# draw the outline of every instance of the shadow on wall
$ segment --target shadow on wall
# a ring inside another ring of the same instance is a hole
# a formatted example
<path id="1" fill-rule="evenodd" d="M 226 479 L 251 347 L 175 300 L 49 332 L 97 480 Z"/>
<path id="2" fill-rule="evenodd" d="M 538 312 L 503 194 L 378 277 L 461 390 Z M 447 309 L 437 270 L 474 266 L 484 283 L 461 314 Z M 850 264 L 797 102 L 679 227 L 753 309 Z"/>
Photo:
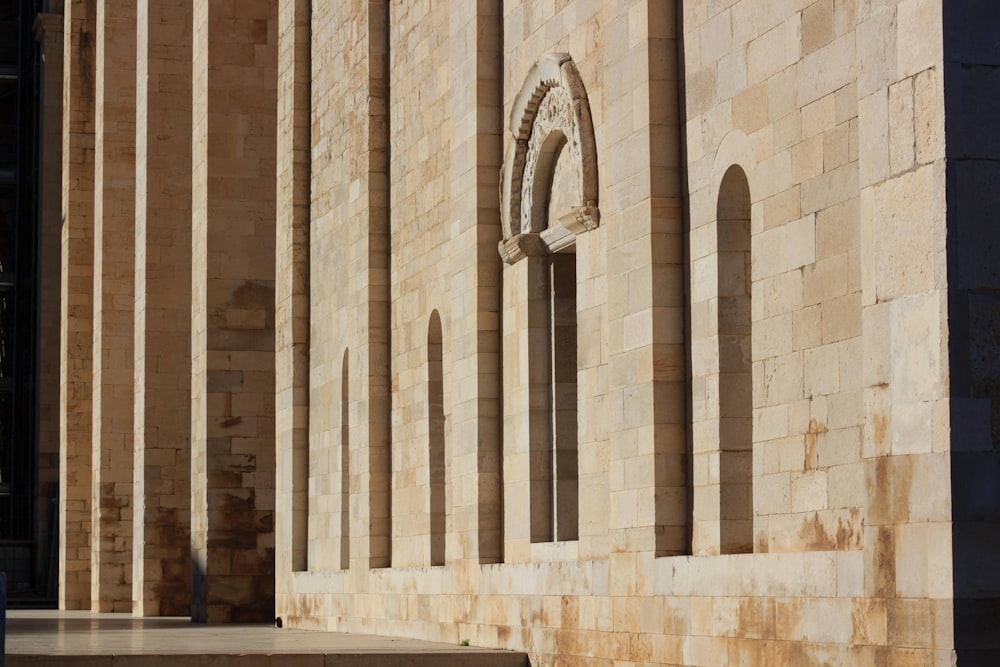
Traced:
<path id="1" fill-rule="evenodd" d="M 1000 180 L 1000 31 L 1000 4 L 993 0 L 969 0 L 943 3 L 945 128 L 947 164 L 947 212 L 951 387 L 951 469 L 955 645 L 960 665 L 1000 665 L 1000 634 L 996 632 L 1000 611 L 1000 224 L 1000 193 L 995 186 Z"/>
<path id="2" fill-rule="evenodd" d="M 190 613 L 192 622 L 207 622 L 207 580 L 205 571 L 200 562 L 196 552 L 193 548 L 190 555 L 191 571 L 191 608 Z"/>

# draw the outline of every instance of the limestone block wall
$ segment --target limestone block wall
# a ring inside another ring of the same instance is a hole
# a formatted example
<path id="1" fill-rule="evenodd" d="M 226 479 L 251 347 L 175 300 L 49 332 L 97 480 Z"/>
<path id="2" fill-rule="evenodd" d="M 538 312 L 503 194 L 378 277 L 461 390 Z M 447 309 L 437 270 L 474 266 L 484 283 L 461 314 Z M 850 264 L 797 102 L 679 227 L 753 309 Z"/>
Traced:
<path id="1" fill-rule="evenodd" d="M 365 236 L 364 203 L 358 200 L 367 189 L 367 117 L 362 107 L 367 79 L 366 61 L 367 37 L 362 23 L 355 24 L 356 36 L 351 41 L 347 8 L 341 4 L 317 6 L 293 23 L 288 16 L 294 5 L 283 2 L 279 70 L 284 82 L 293 75 L 309 97 L 301 101 L 306 118 L 296 124 L 309 128 L 300 147 L 283 131 L 278 141 L 279 160 L 286 164 L 298 148 L 309 170 L 299 176 L 307 190 L 305 220 L 292 221 L 286 215 L 278 219 L 280 233 L 289 234 L 295 223 L 308 229 L 311 242 L 303 269 L 303 286 L 322 285 L 326 300 L 308 298 L 304 310 L 308 347 L 306 378 L 297 380 L 308 393 L 309 404 L 332 406 L 327 410 L 308 409 L 304 418 L 306 478 L 287 478 L 284 459 L 277 479 L 291 494 L 306 492 L 305 526 L 296 522 L 294 541 L 306 541 L 306 565 L 313 569 L 339 569 L 346 566 L 341 554 L 358 557 L 360 548 L 367 550 L 367 543 L 359 537 L 362 507 L 358 508 L 357 530 L 344 494 L 337 494 L 343 460 L 361 472 L 361 461 L 350 452 L 350 424 L 367 432 L 361 412 L 344 411 L 345 396 L 360 400 L 367 357 L 357 345 L 364 337 L 346 339 L 337 332 L 366 330 L 361 308 L 363 300 L 352 293 L 368 283 L 365 256 L 352 257 L 352 246 Z M 311 45 L 338 39 L 350 44 L 341 60 Z M 284 341 L 293 330 L 289 310 L 283 309 L 276 324 L 278 341 Z M 281 209 L 287 211 L 289 174 L 286 167 L 282 172 Z M 339 122 L 327 117 L 337 106 L 351 111 L 350 121 Z M 296 121 L 293 111 L 285 107 L 278 122 L 283 129 Z M 283 303 L 294 294 L 287 283 L 279 282 L 278 303 Z M 338 280 L 334 267 L 344 267 L 357 281 Z M 293 378 L 286 364 L 278 378 L 279 386 Z M 343 365 L 354 371 L 346 383 L 339 376 Z M 288 83 L 283 84 L 280 99 L 288 102 Z M 286 428 L 277 433 L 281 442 L 289 442 Z M 279 424 L 289 409 L 281 404 L 278 414 Z M 345 85 L 348 77 L 360 88 L 356 91 Z M 298 21 L 307 24 L 300 30 L 291 30 Z M 347 531 L 343 530 L 343 516 L 348 515 Z M 278 521 L 278 533 L 289 524 Z M 333 430 L 343 422 L 343 434 Z M 322 448 L 320 433 L 328 433 Z M 336 234 L 333 223 L 343 221 Z M 344 87 L 335 87 L 337 81 L 345 81 Z M 348 310 L 356 302 L 358 311 Z"/>
<path id="2" fill-rule="evenodd" d="M 452 357 L 454 328 L 450 313 L 450 258 L 472 250 L 453 244 L 450 237 L 451 129 L 449 114 L 451 36 L 449 13 L 437 11 L 429 4 L 410 7 L 400 3 L 390 3 L 388 16 L 389 164 L 389 273 L 391 288 L 390 328 L 392 491 L 392 567 L 431 566 L 432 532 L 445 535 L 440 524 L 432 531 L 431 500 L 435 488 L 443 493 L 446 507 L 456 481 L 449 475 L 435 476 L 435 465 L 443 469 L 452 435 L 449 425 L 454 381 Z M 442 339 L 443 397 L 444 422 L 442 459 L 432 460 L 431 369 L 428 341 L 434 313 L 438 316 Z"/>
<path id="3" fill-rule="evenodd" d="M 694 553 L 726 552 L 737 546 L 725 540 L 727 513 L 737 501 L 726 493 L 751 477 L 748 459 L 727 466 L 729 429 L 745 429 L 726 402 L 735 369 L 726 365 L 726 346 L 739 345 L 754 379 L 744 418 L 752 418 L 752 469 L 753 545 L 744 540 L 741 550 L 778 551 L 860 548 L 864 489 L 861 462 L 862 392 L 857 363 L 861 353 L 861 284 L 854 6 L 826 2 L 792 13 L 752 3 L 739 3 L 712 15 L 704 2 L 685 7 L 690 215 Z M 725 230 L 735 222 L 726 219 L 727 171 L 736 165 L 748 180 L 746 234 L 749 243 L 733 275 L 724 258 L 739 248 Z M 732 281 L 746 297 L 736 302 Z M 733 321 L 743 318 L 747 324 L 736 328 Z"/>
<path id="4" fill-rule="evenodd" d="M 452 323 L 448 334 L 442 330 L 442 348 L 450 348 L 451 379 L 447 412 L 442 408 L 447 485 L 446 560 L 467 559 L 481 563 L 497 563 L 503 556 L 501 417 L 500 291 L 498 287 L 501 263 L 496 247 L 502 235 L 495 222 L 499 196 L 494 176 L 502 163 L 502 5 L 494 1 L 467 5 L 451 12 L 449 66 L 452 83 L 447 112 L 453 127 L 465 129 L 451 133 L 449 238 L 460 250 L 449 252 L 450 266 L 445 282 L 466 287 L 450 290 L 450 302 L 442 310 Z"/>
<path id="5" fill-rule="evenodd" d="M 276 543 L 286 548 L 276 548 L 276 576 L 284 578 L 307 567 L 309 532 L 309 368 L 311 356 L 309 346 L 309 284 L 311 160 L 311 59 L 311 2 L 304 0 L 279 6 L 279 51 L 277 131 L 276 310 L 276 440 L 287 445 L 277 453 L 277 469 L 283 473 L 276 481 L 276 514 L 292 517 L 290 521 L 276 523 Z M 341 512 L 341 536 L 349 529 L 346 512 Z"/>
<path id="6" fill-rule="evenodd" d="M 335 570 L 356 562 L 359 569 L 389 565 L 389 376 L 387 116 L 386 100 L 388 68 L 386 43 L 387 3 L 362 3 L 357 11 L 342 3 L 315 5 L 312 12 L 312 157 L 309 285 L 322 287 L 322 297 L 310 300 L 310 405 L 322 405 L 328 408 L 309 411 L 308 561 L 310 569 Z M 344 468 L 350 471 L 345 493 Z M 333 43 L 349 45 L 342 50 L 332 48 Z"/>
<path id="7" fill-rule="evenodd" d="M 939 650 L 953 646 L 956 620 L 953 613 L 951 495 L 940 480 L 951 476 L 948 450 L 952 447 L 954 431 L 949 408 L 946 241 L 946 208 L 944 123 L 941 111 L 943 51 L 940 8 L 924 2 L 901 2 L 892 8 L 858 8 L 859 79 L 859 135 L 864 149 L 859 168 L 863 304 L 865 423 L 863 442 L 868 497 L 865 516 L 866 594 L 886 608 L 887 641 L 895 645 L 904 637 L 917 649 Z M 904 628 L 912 628 L 916 635 L 910 638 Z"/>
<path id="8" fill-rule="evenodd" d="M 709 2 L 604 4 L 570 0 L 556 3 L 484 3 L 451 14 L 433 5 L 363 3 L 358 9 L 315 7 L 306 32 L 303 9 L 286 4 L 281 66 L 291 71 L 283 95 L 303 84 L 301 42 L 311 41 L 308 465 L 308 559 L 279 573 L 276 610 L 290 625 L 395 634 L 527 650 L 537 664 L 937 664 L 953 657 L 950 491 L 945 487 L 951 438 L 946 317 L 944 135 L 940 16 L 933 2 Z M 576 478 L 576 534 L 559 534 L 560 449 L 548 444 L 568 380 L 552 380 L 569 345 L 553 348 L 568 322 L 555 312 L 572 297 L 575 312 Z M 443 567 L 435 557 L 435 437 L 437 391 L 444 421 L 446 546 Z M 293 498 L 302 473 L 282 457 L 277 477 L 291 488 L 278 516 L 278 535 L 292 535 L 301 522 Z M 302 121 L 289 106 L 280 150 L 287 166 L 299 164 Z M 492 529 L 481 509 L 499 500 L 503 549 L 492 550 Z M 383 501 L 388 487 L 391 558 L 380 558 Z M 498 133 L 505 147 L 500 198 L 496 193 Z M 441 323 L 441 386 L 437 384 L 435 315 Z M 388 440 L 370 430 L 380 416 L 392 416 Z M 295 340 L 295 316 L 284 315 L 276 327 Z M 376 460 L 391 450 L 389 488 Z M 570 263 L 575 279 L 565 282 L 553 266 Z M 279 451 L 296 441 L 288 429 L 278 435 Z M 297 387 L 290 362 L 278 382 Z M 278 301 L 305 293 L 286 283 Z M 475 206 L 478 230 L 464 222 Z"/>
<path id="9" fill-rule="evenodd" d="M 992 198 L 972 196 L 992 177 L 996 143 L 945 118 L 980 126 L 997 98 L 990 35 L 958 28 L 983 18 L 930 0 L 811 0 L 475 2 L 207 2 L 142 1 L 136 4 L 135 286 L 134 327 L 134 436 L 133 613 L 180 613 L 188 600 L 195 621 L 281 617 L 290 626 L 399 635 L 524 650 L 536 664 L 933 665 L 994 649 L 974 622 L 996 610 L 996 580 L 959 573 L 986 569 L 995 550 L 995 322 L 989 245 Z M 63 154 L 61 605 L 100 605 L 106 549 L 92 540 L 102 458 L 117 442 L 105 389 L 116 390 L 112 364 L 90 362 L 117 331 L 107 287 L 117 280 L 110 236 L 114 180 L 113 76 L 95 79 L 92 34 L 96 4 L 67 5 Z M 190 550 L 192 589 L 185 589 L 181 547 Z"/>

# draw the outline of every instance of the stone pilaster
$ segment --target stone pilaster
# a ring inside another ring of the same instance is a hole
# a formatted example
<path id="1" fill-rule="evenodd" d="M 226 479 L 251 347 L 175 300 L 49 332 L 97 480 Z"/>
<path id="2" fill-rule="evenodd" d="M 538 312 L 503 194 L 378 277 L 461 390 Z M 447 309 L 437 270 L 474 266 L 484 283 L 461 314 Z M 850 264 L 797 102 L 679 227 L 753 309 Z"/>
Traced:
<path id="1" fill-rule="evenodd" d="M 367 50 L 367 75 L 363 83 L 368 90 L 366 114 L 368 174 L 367 188 L 362 195 L 366 199 L 365 280 L 363 304 L 366 336 L 361 353 L 367 378 L 363 413 L 364 424 L 358 439 L 351 438 L 352 455 L 360 459 L 367 478 L 368 508 L 364 533 L 368 538 L 367 567 L 389 567 L 392 563 L 392 429 L 391 425 L 392 383 L 391 330 L 390 185 L 389 42 L 389 3 L 376 0 L 368 3 L 367 14 L 362 17 Z"/>
<path id="2" fill-rule="evenodd" d="M 604 171 L 642 184 L 627 194 L 614 192 L 602 202 L 602 228 L 606 230 L 608 389 L 612 406 L 609 423 L 608 524 L 611 552 L 642 552 L 645 558 L 654 554 L 678 554 L 688 551 L 687 474 L 688 445 L 685 430 L 684 310 L 680 165 L 681 157 L 676 138 L 682 130 L 678 119 L 676 54 L 677 22 L 673 3 L 649 2 L 640 10 L 645 20 L 628 24 L 629 41 L 613 40 L 607 44 L 608 77 L 615 81 L 614 94 L 627 99 L 626 90 L 642 103 L 637 107 L 617 106 L 616 113 L 634 120 L 624 122 L 601 156 Z M 639 575 L 631 561 L 633 554 L 623 553 L 612 557 L 616 585 L 626 588 L 634 586 Z M 587 494 L 580 514 L 592 517 L 601 511 L 599 495 Z M 649 161 L 635 161 L 631 146 L 641 146 Z M 595 482 L 581 480 L 581 488 L 592 487 Z M 597 354 L 597 350 L 584 353 L 588 358 Z"/>
<path id="3" fill-rule="evenodd" d="M 190 610 L 190 574 L 191 268 L 191 3 L 187 0 L 140 0 L 137 9 L 138 20 L 136 169 L 135 274 L 135 493 L 132 612 L 138 616 L 187 615 Z"/>
<path id="4" fill-rule="evenodd" d="M 105 612 L 131 610 L 133 443 L 133 378 L 134 230 L 135 84 L 136 21 L 135 0 L 99 0 L 96 11 L 94 217 L 93 409 L 92 490 L 93 538 L 91 544 L 91 610 Z"/>
<path id="5" fill-rule="evenodd" d="M 192 266 L 194 293 L 192 304 L 192 618 L 197 621 L 240 621 L 273 619 L 274 610 L 275 408 L 275 358 L 274 354 L 277 37 L 277 6 L 265 0 L 252 0 L 235 3 L 195 3 L 193 49 L 193 105 Z"/>
<path id="6" fill-rule="evenodd" d="M 65 5 L 64 46 L 62 183 L 61 324 L 60 369 L 60 445 L 59 608 L 64 609 L 90 609 L 90 545 L 92 532 L 91 503 L 92 368 L 94 162 L 94 58 L 95 0 L 73 0 Z"/>
<path id="7" fill-rule="evenodd" d="M 311 292 L 309 404 L 335 407 L 309 413 L 310 446 L 309 485 L 325 492 L 309 495 L 308 564 L 309 570 L 335 570 L 350 564 L 353 572 L 390 565 L 389 380 L 389 309 L 387 88 L 387 7 L 385 1 L 376 0 L 353 6 L 343 3 L 313 3 L 312 30 L 312 87 L 325 93 L 312 96 L 312 122 L 315 144 L 312 150 L 310 247 L 314 257 L 318 246 L 329 248 L 328 261 L 309 263 L 310 285 L 321 285 L 331 304 L 318 305 L 315 291 Z M 336 43 L 350 43 L 352 48 L 336 51 L 323 46 Z"/>
<path id="8" fill-rule="evenodd" d="M 447 484 L 451 485 L 452 542 L 447 550 L 458 558 L 490 562 L 502 561 L 502 465 L 500 431 L 500 259 L 496 248 L 502 234 L 498 222 L 500 202 L 495 180 L 502 161 L 502 111 L 501 2 L 459 3 L 450 14 L 453 84 L 449 112 L 458 129 L 452 139 L 452 151 L 469 155 L 467 160 L 454 160 L 450 165 L 451 218 L 459 223 L 449 280 L 452 285 L 464 285 L 466 289 L 452 291 L 450 309 L 454 330 L 448 345 L 452 347 L 453 379 L 451 436 L 447 458 Z"/>
<path id="9" fill-rule="evenodd" d="M 281 3 L 279 10 L 279 84 L 277 171 L 277 191 L 276 354 L 276 435 L 278 455 L 276 482 L 276 535 L 278 543 L 292 547 L 276 551 L 276 568 L 282 575 L 307 569 L 309 444 L 309 269 L 311 150 L 311 3 L 307 0 L 289 0 Z M 284 583 L 278 580 L 279 596 Z"/>

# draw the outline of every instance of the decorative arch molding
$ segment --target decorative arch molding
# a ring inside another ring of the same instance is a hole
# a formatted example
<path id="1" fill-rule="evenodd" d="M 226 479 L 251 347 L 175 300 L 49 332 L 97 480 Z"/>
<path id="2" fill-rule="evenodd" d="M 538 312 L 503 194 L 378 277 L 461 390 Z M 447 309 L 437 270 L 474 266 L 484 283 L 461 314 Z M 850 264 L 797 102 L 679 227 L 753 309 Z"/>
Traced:
<path id="1" fill-rule="evenodd" d="M 499 245 L 500 256 L 510 265 L 525 256 L 547 254 L 571 245 L 575 236 L 597 227 L 599 223 L 597 158 L 593 124 L 586 90 L 581 77 L 570 56 L 564 53 L 551 53 L 543 56 L 532 66 L 514 102 L 509 121 L 509 129 L 513 138 L 508 147 L 504 163 L 501 188 L 503 239 Z M 572 203 L 568 209 L 558 212 L 558 228 L 549 221 L 546 210 L 555 164 L 566 151 L 566 155 L 576 167 L 570 194 Z"/>

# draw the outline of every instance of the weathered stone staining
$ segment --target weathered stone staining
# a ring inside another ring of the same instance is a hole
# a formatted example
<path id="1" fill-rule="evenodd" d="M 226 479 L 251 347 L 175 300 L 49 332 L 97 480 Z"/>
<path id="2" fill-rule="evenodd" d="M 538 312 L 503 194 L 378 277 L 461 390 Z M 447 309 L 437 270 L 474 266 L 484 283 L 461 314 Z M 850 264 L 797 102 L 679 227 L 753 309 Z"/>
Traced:
<path id="1" fill-rule="evenodd" d="M 192 24 L 191 7 L 182 0 L 139 0 L 137 9 L 138 23 L 136 145 L 135 292 L 135 377 L 134 472 L 136 503 L 133 516 L 132 612 L 139 616 L 173 616 L 190 614 L 191 592 L 191 320 L 192 271 L 191 258 L 191 110 Z"/>
<path id="2" fill-rule="evenodd" d="M 285 626 L 395 635 L 528 651 L 535 665 L 900 665 L 991 664 L 1000 648 L 991 631 L 1000 615 L 1000 381 L 996 258 L 999 200 L 990 189 L 1000 155 L 995 119 L 974 102 L 1000 109 L 1000 62 L 991 32 L 1000 8 L 925 0 L 848 0 L 363 2 L 74 0 L 64 7 L 63 192 L 60 605 L 220 621 L 281 618 Z"/>

